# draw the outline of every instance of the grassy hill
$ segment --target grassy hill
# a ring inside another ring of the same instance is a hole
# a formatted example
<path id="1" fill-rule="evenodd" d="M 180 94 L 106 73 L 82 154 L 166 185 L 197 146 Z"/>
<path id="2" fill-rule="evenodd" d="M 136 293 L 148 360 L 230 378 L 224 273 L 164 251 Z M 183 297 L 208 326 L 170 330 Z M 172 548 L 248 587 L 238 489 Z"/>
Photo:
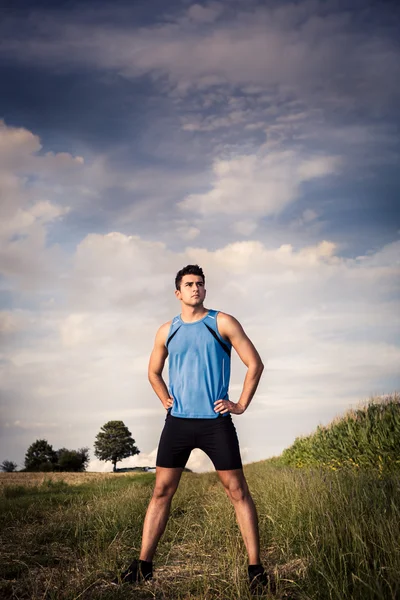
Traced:
<path id="1" fill-rule="evenodd" d="M 282 460 L 284 464 L 297 467 L 308 466 L 323 466 L 334 470 L 343 467 L 355 469 L 371 468 L 380 473 L 389 472 L 400 469 L 400 394 L 394 394 L 381 398 L 373 398 L 363 406 L 358 409 L 349 411 L 326 426 L 319 426 L 315 432 L 310 435 L 297 438 L 291 447 L 285 450 L 282 455 Z"/>

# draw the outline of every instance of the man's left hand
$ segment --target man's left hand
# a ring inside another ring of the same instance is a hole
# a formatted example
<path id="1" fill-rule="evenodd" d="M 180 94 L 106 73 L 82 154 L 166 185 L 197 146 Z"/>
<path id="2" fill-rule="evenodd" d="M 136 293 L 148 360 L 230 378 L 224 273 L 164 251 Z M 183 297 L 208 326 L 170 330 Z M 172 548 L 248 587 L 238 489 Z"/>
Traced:
<path id="1" fill-rule="evenodd" d="M 238 403 L 235 403 L 228 400 L 218 399 L 214 404 L 214 408 L 215 412 L 222 414 L 230 413 L 239 415 L 246 411 L 244 407 Z"/>

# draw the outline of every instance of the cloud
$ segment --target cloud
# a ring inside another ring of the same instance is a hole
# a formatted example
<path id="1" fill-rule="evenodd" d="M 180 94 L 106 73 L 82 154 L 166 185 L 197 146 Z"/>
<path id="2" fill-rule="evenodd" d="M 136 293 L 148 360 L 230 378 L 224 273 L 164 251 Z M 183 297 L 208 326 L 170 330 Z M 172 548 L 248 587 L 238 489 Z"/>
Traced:
<path id="1" fill-rule="evenodd" d="M 67 294 L 62 305 L 45 305 L 33 312 L 28 311 L 18 324 L 18 312 L 8 311 L 3 317 L 4 329 L 9 332 L 17 327 L 19 339 L 2 354 L 3 415 L 6 422 L 36 423 L 35 414 L 43 413 L 48 416 L 36 434 L 50 437 L 55 446 L 79 447 L 91 444 L 100 426 L 109 419 L 120 418 L 130 427 L 143 454 L 140 460 L 150 460 L 158 441 L 165 414 L 147 381 L 147 363 L 157 327 L 179 311 L 173 292 L 173 276 L 182 265 L 195 262 L 202 265 L 207 275 L 208 305 L 238 316 L 263 358 L 266 369 L 259 391 L 247 414 L 236 420 L 243 447 L 248 447 L 247 461 L 268 456 L 270 452 L 266 439 L 265 418 L 278 420 L 290 410 L 296 417 L 299 427 L 279 425 L 282 439 L 270 441 L 274 454 L 278 444 L 287 445 L 295 435 L 312 426 L 312 420 L 304 421 L 300 414 L 315 415 L 315 419 L 326 419 L 374 391 L 385 392 L 379 387 L 395 376 L 400 356 L 397 336 L 400 328 L 397 316 L 399 268 L 396 262 L 400 242 L 394 242 L 373 253 L 350 259 L 339 256 L 334 242 L 327 240 L 297 249 L 290 244 L 270 248 L 258 241 L 237 242 L 213 250 L 198 246 L 175 252 L 162 243 L 114 232 L 109 234 L 88 234 L 77 247 L 73 261 L 64 278 Z M 243 380 L 243 365 L 234 357 L 231 392 L 232 399 L 237 399 Z M 202 454 L 193 457 L 193 469 L 208 468 Z M 35 433 L 27 428 L 25 446 Z M 63 424 L 57 428 L 47 429 L 46 422 Z M 12 444 L 6 430 L 3 443 Z"/>
<path id="2" fill-rule="evenodd" d="M 54 276 L 57 261 L 62 262 L 61 252 L 54 246 L 52 254 L 47 252 L 46 246 L 47 226 L 66 215 L 71 209 L 67 206 L 58 204 L 46 198 L 49 188 L 58 184 L 75 169 L 83 164 L 81 157 L 74 157 L 66 153 L 40 155 L 41 145 L 39 137 L 25 129 L 8 126 L 0 120 L 0 156 L 1 160 L 0 171 L 0 254 L 1 272 L 4 276 L 24 280 L 23 286 L 29 287 L 43 279 Z M 55 196 L 53 187 L 51 194 Z"/>
<path id="3" fill-rule="evenodd" d="M 316 178 L 333 174 L 339 169 L 340 161 L 338 157 L 328 156 L 304 158 L 294 151 L 275 151 L 266 144 L 257 155 L 238 156 L 229 160 L 215 159 L 213 166 L 214 180 L 212 189 L 208 192 L 201 194 L 191 194 L 178 204 L 180 208 L 204 214 L 209 213 L 248 213 L 252 215 L 273 215 L 282 212 L 286 206 L 296 200 L 300 193 L 301 185 Z"/>
<path id="4" fill-rule="evenodd" d="M 318 215 L 317 214 L 316 212 L 310 209 L 307 209 L 303 212 L 302 216 L 302 220 L 306 223 L 310 222 L 316 219 Z"/>
<path id="5" fill-rule="evenodd" d="M 5 428 L 16 429 L 20 429 L 24 431 L 32 431 L 46 429 L 46 430 L 58 427 L 58 424 L 45 421 L 41 422 L 38 421 L 36 422 L 20 420 L 16 420 L 11 423 L 5 422 Z"/>
<path id="6" fill-rule="evenodd" d="M 352 213 L 364 238 L 362 244 L 348 248 L 356 234 L 348 235 L 350 205 L 363 203 L 365 194 L 346 187 L 344 174 L 352 181 L 370 180 L 375 164 L 398 164 L 395 129 L 390 121 L 398 106 L 398 50 L 384 24 L 373 34 L 355 12 L 352 17 L 336 3 L 301 2 L 262 6 L 241 2 L 195 4 L 148 27 L 131 22 L 129 11 L 89 12 L 31 12 L 29 32 L 3 23 L 2 48 L 11 64 L 20 61 L 49 69 L 49 75 L 84 68 L 87 76 L 109 81 L 149 76 L 153 92 L 162 92 L 162 107 L 156 110 L 151 99 L 151 124 L 143 118 L 145 132 L 104 152 L 104 138 L 97 156 L 86 147 L 85 156 L 50 151 L 38 136 L 24 128 L 0 124 L 0 257 L 5 308 L 0 314 L 0 334 L 5 343 L 0 356 L 0 414 L 4 423 L 25 425 L 2 428 L 1 445 L 21 455 L 34 436 L 50 437 L 55 448 L 89 446 L 105 420 L 124 418 L 143 453 L 136 460 L 153 460 L 165 414 L 147 381 L 147 364 L 157 327 L 180 311 L 174 295 L 173 275 L 186 263 L 201 263 L 207 274 L 207 305 L 237 315 L 259 350 L 267 367 L 258 392 L 247 414 L 235 420 L 247 459 L 263 458 L 291 443 L 293 438 L 376 391 L 381 392 L 398 382 L 400 324 L 398 319 L 399 241 L 364 233 L 360 207 Z M 244 374 L 244 366 L 234 356 L 231 395 L 238 399 Z M 190 464 L 205 469 L 204 455 L 195 453 Z"/>
<path id="7" fill-rule="evenodd" d="M 21 330 L 25 329 L 26 325 L 25 320 L 22 314 L 17 311 L 7 310 L 2 310 L 0 313 L 0 336 L 10 335 L 16 333 Z"/>
<path id="8" fill-rule="evenodd" d="M 48 290 L 61 274 L 69 258 L 61 245 L 54 243 L 56 237 L 48 234 L 69 217 L 65 232 L 75 227 L 78 234 L 82 229 L 82 221 L 93 223 L 98 218 L 98 228 L 109 227 L 113 221 L 120 227 L 130 227 L 132 223 L 141 223 L 139 230 L 143 231 L 144 227 L 154 228 L 158 221 L 158 212 L 162 203 L 167 204 L 181 189 L 186 191 L 194 179 L 194 175 L 182 173 L 178 178 L 166 168 L 125 169 L 111 164 L 107 156 L 99 155 L 85 161 L 82 157 L 63 152 L 44 151 L 40 138 L 27 130 L 8 125 L 0 121 L 0 155 L 3 159 L 0 168 L 0 251 L 1 271 L 15 291 L 19 288 L 27 290 L 38 285 L 46 285 Z M 171 211 L 171 219 L 159 218 L 160 229 L 163 234 L 172 227 L 182 240 L 194 240 L 201 230 L 193 223 L 181 218 L 177 225 L 175 216 Z M 47 251 L 49 239 L 53 239 L 51 252 Z M 149 208 L 152 203 L 154 211 Z M 90 244 L 89 237 L 85 243 Z"/>
<path id="9" fill-rule="evenodd" d="M 199 4 L 195 4 L 191 5 L 187 11 L 187 15 L 191 21 L 199 23 L 209 23 L 215 21 L 222 12 L 223 10 L 223 5 L 220 3 L 214 2 L 204 6 Z"/>
<path id="10" fill-rule="evenodd" d="M 253 220 L 249 219 L 243 219 L 245 220 L 235 221 L 232 227 L 233 231 L 238 234 L 244 236 L 249 236 L 254 233 L 257 228 L 257 222 Z"/>
<path id="11" fill-rule="evenodd" d="M 8 18 L 3 27 L 3 52 L 25 62 L 40 61 L 42 65 L 88 65 L 101 69 L 112 69 L 128 78 L 149 74 L 156 80 L 167 80 L 183 94 L 193 88 L 206 89 L 219 83 L 251 89 L 281 86 L 309 99 L 317 97 L 326 99 L 355 98 L 363 105 L 375 111 L 395 107 L 398 98 L 399 62 L 398 50 L 383 26 L 371 35 L 363 20 L 363 12 L 351 14 L 336 3 L 303 2 L 264 6 L 238 4 L 226 13 L 224 20 L 216 20 L 221 11 L 222 4 L 193 5 L 183 13 L 177 14 L 175 21 L 162 22 L 162 15 L 158 15 L 160 22 L 148 27 L 129 25 L 129 14 L 123 13 L 123 23 L 116 24 L 116 19 L 91 19 L 77 11 L 46 18 L 37 10 L 32 17 L 35 25 L 30 36 L 9 36 L 18 25 Z M 371 3 L 369 8 L 371 20 L 378 8 Z"/>
<path id="12" fill-rule="evenodd" d="M 56 170 L 59 175 L 61 171 L 73 169 L 78 167 L 84 164 L 84 159 L 80 156 L 73 157 L 70 153 L 64 152 L 56 153 L 52 152 L 48 152 L 44 154 L 39 154 L 42 149 L 42 145 L 39 137 L 23 127 L 15 127 L 8 125 L 2 120 L 0 120 L 0 146 L 1 172 L 14 172 L 18 174 L 29 175 L 34 172 L 37 179 Z"/>
<path id="13" fill-rule="evenodd" d="M 77 247 L 74 260 L 73 280 L 76 288 L 71 290 L 70 301 L 72 306 L 102 309 L 106 310 L 111 306 L 118 306 L 120 311 L 129 311 L 133 305 L 136 311 L 143 313 L 147 312 L 148 299 L 153 293 L 155 287 L 161 292 L 165 291 L 171 283 L 170 269 L 175 265 L 178 272 L 180 263 L 183 258 L 179 253 L 175 254 L 168 249 L 164 243 L 143 240 L 138 236 L 127 236 L 118 232 L 112 232 L 105 235 L 91 234 L 85 237 Z"/>
<path id="14" fill-rule="evenodd" d="M 156 467 L 157 447 L 149 452 L 142 452 L 138 455 L 122 460 L 117 464 L 117 468 L 146 467 Z M 211 461 L 204 452 L 199 449 L 196 449 L 192 451 L 186 466 L 190 469 L 196 472 L 204 472 L 213 470 L 213 466 Z M 88 471 L 101 472 L 107 472 L 112 470 L 112 466 L 110 462 L 101 461 L 97 459 L 94 459 L 89 462 Z"/>
<path id="15" fill-rule="evenodd" d="M 254 120 L 254 114 L 249 110 L 245 111 L 239 110 L 229 112 L 226 116 L 217 116 L 213 115 L 205 117 L 199 115 L 195 118 L 192 116 L 183 118 L 182 128 L 186 131 L 213 131 L 221 128 L 232 127 L 246 123 L 250 118 Z"/>
<path id="16" fill-rule="evenodd" d="M 200 234 L 200 229 L 183 220 L 178 220 L 174 228 L 176 232 L 181 238 L 182 240 L 186 241 L 190 241 L 196 239 Z"/>
<path id="17" fill-rule="evenodd" d="M 26 129 L 21 127 L 20 128 L 7 126 L 2 119 L 0 122 L 0 153 L 2 170 L 8 167 L 20 169 L 24 167 L 27 161 L 30 157 L 41 149 L 39 137 Z"/>

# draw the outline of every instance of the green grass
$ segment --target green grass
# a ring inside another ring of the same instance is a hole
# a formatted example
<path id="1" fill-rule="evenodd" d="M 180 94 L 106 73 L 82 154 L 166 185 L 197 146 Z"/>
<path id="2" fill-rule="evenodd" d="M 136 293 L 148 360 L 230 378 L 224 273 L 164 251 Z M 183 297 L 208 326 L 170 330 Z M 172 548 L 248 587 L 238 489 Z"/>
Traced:
<path id="1" fill-rule="evenodd" d="M 327 426 L 320 426 L 311 435 L 297 438 L 291 447 L 285 450 L 282 455 L 282 461 L 287 465 L 300 467 L 309 466 L 323 466 L 335 470 L 341 468 L 360 469 L 367 468 L 374 469 L 380 474 L 400 470 L 400 396 L 396 393 L 382 399 L 373 397 L 367 404 L 356 410 L 351 410 Z"/>
<path id="2" fill-rule="evenodd" d="M 152 583 L 139 586 L 113 586 L 108 583 L 139 551 L 143 519 L 152 490 L 154 474 L 129 476 L 76 486 L 56 483 L 30 488 L 9 488 L 0 499 L 1 552 L 0 559 L 0 598 L 57 600 L 102 599 L 236 600 L 250 598 L 246 580 L 246 556 L 232 508 L 214 473 L 199 475 L 185 472 L 173 503 L 170 521 L 157 553 L 155 578 Z M 297 469 L 266 461 L 246 466 L 245 471 L 259 515 L 263 560 L 268 570 L 275 573 L 278 581 L 278 599 L 386 600 L 400 598 L 400 475 L 396 473 L 376 475 L 374 471 L 333 471 L 323 468 Z"/>

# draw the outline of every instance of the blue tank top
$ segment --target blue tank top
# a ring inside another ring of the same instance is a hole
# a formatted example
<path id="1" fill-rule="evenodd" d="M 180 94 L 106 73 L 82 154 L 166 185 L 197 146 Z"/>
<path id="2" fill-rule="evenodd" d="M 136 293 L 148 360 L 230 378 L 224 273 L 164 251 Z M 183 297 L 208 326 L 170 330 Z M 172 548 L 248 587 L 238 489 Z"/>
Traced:
<path id="1" fill-rule="evenodd" d="M 217 325 L 217 311 L 210 309 L 205 317 L 198 321 L 186 324 L 179 315 L 173 319 L 166 342 L 169 356 L 169 393 L 174 400 L 171 412 L 172 416 L 187 418 L 216 418 L 220 415 L 214 411 L 214 402 L 219 399 L 229 399 L 228 393 L 230 374 L 230 366 L 231 344 L 220 336 Z"/>

